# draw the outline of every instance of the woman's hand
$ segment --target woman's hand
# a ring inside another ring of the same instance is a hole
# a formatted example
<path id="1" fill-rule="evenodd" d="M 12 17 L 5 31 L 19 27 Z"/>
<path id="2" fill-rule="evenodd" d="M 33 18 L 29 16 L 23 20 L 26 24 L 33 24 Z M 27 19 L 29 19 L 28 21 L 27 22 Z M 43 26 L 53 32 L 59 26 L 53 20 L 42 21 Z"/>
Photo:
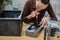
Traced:
<path id="1" fill-rule="evenodd" d="M 44 26 L 50 19 L 50 17 L 45 17 L 45 19 L 44 17 L 40 23 L 40 25 L 41 23 L 43 28 Z"/>
<path id="2" fill-rule="evenodd" d="M 36 10 L 34 11 L 29 15 L 28 14 L 27 18 L 30 19 L 36 16 L 37 15 L 39 15 L 39 12 Z"/>

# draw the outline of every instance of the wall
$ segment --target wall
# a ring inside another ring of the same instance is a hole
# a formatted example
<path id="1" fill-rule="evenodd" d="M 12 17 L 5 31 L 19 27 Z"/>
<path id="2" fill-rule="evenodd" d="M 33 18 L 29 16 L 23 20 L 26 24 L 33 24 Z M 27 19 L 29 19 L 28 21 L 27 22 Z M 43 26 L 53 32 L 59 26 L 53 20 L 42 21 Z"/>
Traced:
<path id="1" fill-rule="evenodd" d="M 56 14 L 60 14 L 60 0 L 51 0 L 51 3 Z"/>
<path id="2" fill-rule="evenodd" d="M 14 5 L 8 5 L 7 4 L 6 9 L 8 9 L 8 10 L 13 8 L 13 7 L 23 10 L 24 5 L 27 0 L 12 0 L 13 4 Z M 50 0 L 53 8 L 56 14 L 60 14 L 60 7 L 59 9 L 60 5 L 60 0 Z"/>
<path id="3" fill-rule="evenodd" d="M 60 0 L 51 0 L 51 3 L 55 13 L 57 17 L 58 21 L 60 21 Z"/>
<path id="4" fill-rule="evenodd" d="M 18 9 L 23 11 L 23 9 L 24 5 L 27 0 L 12 0 L 13 4 L 11 5 L 7 5 L 5 8 L 5 10 L 13 10 L 13 7 L 18 8 Z"/>

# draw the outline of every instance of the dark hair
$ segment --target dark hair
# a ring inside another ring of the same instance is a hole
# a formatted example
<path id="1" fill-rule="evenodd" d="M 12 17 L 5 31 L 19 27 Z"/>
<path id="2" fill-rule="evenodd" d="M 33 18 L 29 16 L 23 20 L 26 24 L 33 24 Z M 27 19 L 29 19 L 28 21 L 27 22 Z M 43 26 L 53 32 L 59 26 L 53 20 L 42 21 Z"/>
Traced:
<path id="1" fill-rule="evenodd" d="M 49 4 L 50 0 L 41 0 L 42 3 L 46 5 L 47 4 Z"/>

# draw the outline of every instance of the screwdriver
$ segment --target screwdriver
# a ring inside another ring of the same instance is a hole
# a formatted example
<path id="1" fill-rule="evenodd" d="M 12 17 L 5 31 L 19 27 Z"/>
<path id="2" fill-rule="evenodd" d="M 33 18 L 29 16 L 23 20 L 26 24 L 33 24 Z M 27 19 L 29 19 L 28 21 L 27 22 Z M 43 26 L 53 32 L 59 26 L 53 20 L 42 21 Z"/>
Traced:
<path id="1" fill-rule="evenodd" d="M 36 17 L 36 22 L 38 25 L 38 14 Z"/>

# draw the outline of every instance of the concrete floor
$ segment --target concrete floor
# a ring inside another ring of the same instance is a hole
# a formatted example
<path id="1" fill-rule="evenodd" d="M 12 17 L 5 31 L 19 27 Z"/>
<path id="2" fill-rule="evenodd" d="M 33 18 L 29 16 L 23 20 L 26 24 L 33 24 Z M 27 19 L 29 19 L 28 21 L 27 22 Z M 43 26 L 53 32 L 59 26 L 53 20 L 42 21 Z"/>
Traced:
<path id="1" fill-rule="evenodd" d="M 25 31 L 27 28 L 29 24 L 26 24 L 24 23 L 22 31 L 22 35 L 20 37 L 12 36 L 0 36 L 0 40 L 44 40 L 44 31 L 41 32 L 37 38 L 35 38 L 29 37 L 25 35 Z M 52 37 L 49 39 L 54 40 L 60 40 L 60 37 L 59 39 L 55 37 Z M 60 26 L 60 25 L 59 24 L 59 26 Z"/>

